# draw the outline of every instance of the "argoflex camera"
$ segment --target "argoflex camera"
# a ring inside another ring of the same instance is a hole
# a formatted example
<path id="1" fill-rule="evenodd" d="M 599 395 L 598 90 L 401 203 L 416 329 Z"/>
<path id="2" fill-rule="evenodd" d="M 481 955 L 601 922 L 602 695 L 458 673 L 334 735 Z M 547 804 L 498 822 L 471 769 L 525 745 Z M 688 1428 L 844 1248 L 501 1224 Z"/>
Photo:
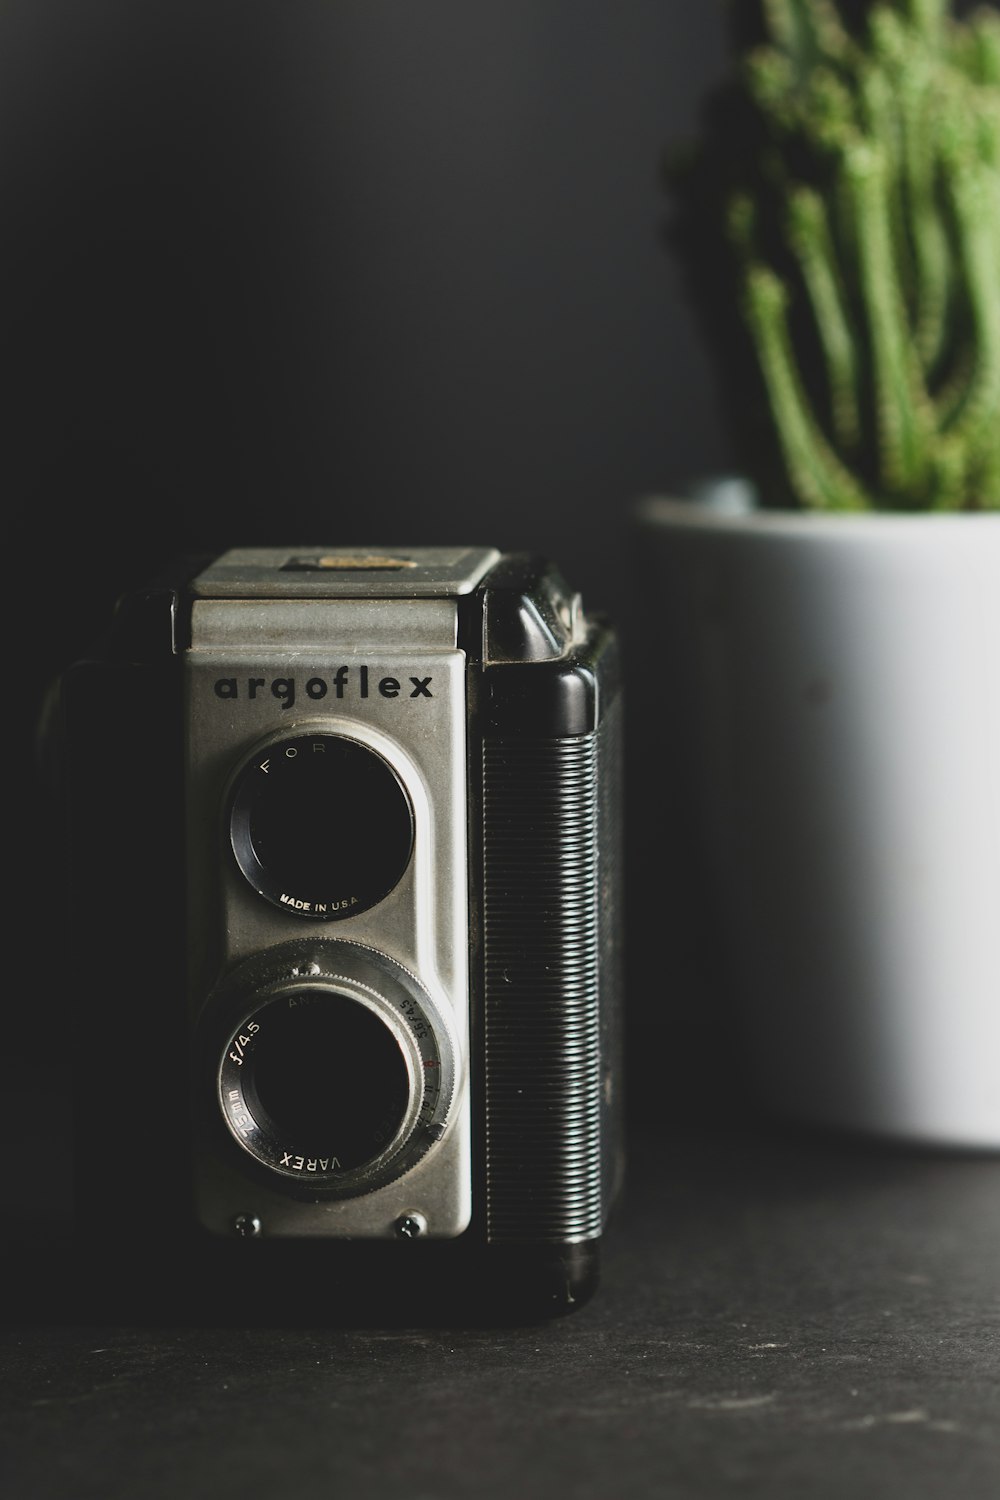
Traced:
<path id="1" fill-rule="evenodd" d="M 146 1242 L 197 1226 L 205 1243 L 229 1242 L 230 1262 L 260 1252 L 246 1241 L 320 1244 L 331 1279 L 379 1260 L 381 1271 L 440 1260 L 447 1275 L 523 1284 L 560 1306 L 589 1293 L 621 1164 L 619 971 L 620 685 L 615 634 L 539 559 L 482 548 L 426 548 L 376 554 L 358 549 L 241 549 L 192 564 L 121 599 L 107 643 L 64 677 L 63 718 L 76 939 L 94 990 L 78 1029 L 78 1151 L 81 1222 Z"/>

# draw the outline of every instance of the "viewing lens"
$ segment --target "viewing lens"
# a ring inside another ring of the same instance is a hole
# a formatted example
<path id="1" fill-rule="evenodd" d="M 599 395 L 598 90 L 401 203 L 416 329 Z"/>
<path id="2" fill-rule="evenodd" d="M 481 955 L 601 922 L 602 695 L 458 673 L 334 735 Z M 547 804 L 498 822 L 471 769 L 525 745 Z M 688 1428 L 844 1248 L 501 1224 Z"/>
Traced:
<path id="1" fill-rule="evenodd" d="M 318 920 L 335 920 L 358 913 L 382 900 L 397 884 L 409 863 L 413 842 L 413 816 L 409 799 L 397 775 L 382 757 L 356 741 L 328 734 L 295 736 L 268 747 L 244 767 L 236 784 L 230 819 L 232 847 L 243 874 L 262 896 L 298 915 Z"/>

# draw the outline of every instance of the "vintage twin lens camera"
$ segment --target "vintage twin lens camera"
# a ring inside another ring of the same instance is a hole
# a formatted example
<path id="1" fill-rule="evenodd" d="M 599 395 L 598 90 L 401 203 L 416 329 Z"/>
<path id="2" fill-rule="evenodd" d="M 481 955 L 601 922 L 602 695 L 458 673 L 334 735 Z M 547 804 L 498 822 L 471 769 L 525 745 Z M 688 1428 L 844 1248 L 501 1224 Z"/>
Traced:
<path id="1" fill-rule="evenodd" d="M 536 558 L 481 548 L 417 548 L 378 552 L 354 548 L 239 549 L 191 563 L 122 597 L 107 642 L 64 677 L 63 718 L 76 937 L 94 991 L 79 1024 L 78 1178 L 85 1222 L 130 1226 L 139 1240 L 196 1224 L 200 1241 L 231 1241 L 231 1257 L 252 1255 L 248 1240 L 322 1243 L 331 1274 L 376 1255 L 398 1268 L 417 1255 L 496 1285 L 515 1275 L 559 1305 L 581 1301 L 596 1281 L 599 1244 L 620 1174 L 620 677 L 615 632 L 602 617 L 589 618 L 556 570 Z"/>

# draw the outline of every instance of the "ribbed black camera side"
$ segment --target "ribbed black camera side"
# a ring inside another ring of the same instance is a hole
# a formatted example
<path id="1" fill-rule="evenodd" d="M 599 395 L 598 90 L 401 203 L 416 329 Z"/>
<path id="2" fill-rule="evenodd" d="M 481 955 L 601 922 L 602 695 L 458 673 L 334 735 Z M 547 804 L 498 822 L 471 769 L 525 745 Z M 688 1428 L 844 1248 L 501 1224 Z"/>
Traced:
<path id="1" fill-rule="evenodd" d="M 486 1236 L 491 1243 L 532 1240 L 564 1243 L 594 1238 L 601 1233 L 605 1210 L 602 1164 L 601 862 L 598 844 L 599 766 L 597 733 L 568 739 L 489 738 L 484 744 L 484 879 L 483 890 L 486 1176 Z"/>
<path id="2" fill-rule="evenodd" d="M 597 840 L 599 859 L 599 895 L 602 1076 L 602 1186 L 605 1222 L 621 1193 L 625 1171 L 625 978 L 624 847 L 625 821 L 623 811 L 624 783 L 624 701 L 620 692 L 609 703 L 598 732 L 598 807 Z"/>

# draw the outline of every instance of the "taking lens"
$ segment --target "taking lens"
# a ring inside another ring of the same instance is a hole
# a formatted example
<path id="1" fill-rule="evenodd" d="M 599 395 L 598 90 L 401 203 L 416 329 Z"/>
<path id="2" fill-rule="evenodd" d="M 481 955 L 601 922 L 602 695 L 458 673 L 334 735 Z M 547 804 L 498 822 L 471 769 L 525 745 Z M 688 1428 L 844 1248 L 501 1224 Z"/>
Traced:
<path id="1" fill-rule="evenodd" d="M 349 1171 L 376 1158 L 399 1131 L 410 1101 L 410 1081 L 405 1059 L 397 1038 L 379 1016 L 365 1006 L 335 991 L 307 991 L 269 1003 L 252 1019 L 256 1027 L 241 1079 L 245 1103 L 259 1129 L 285 1145 L 290 1160 L 325 1161 L 329 1172 Z"/>
<path id="2" fill-rule="evenodd" d="M 245 1167 L 275 1190 L 297 1198 L 350 1197 L 370 1192 L 405 1172 L 441 1138 L 455 1090 L 454 1054 L 447 1028 L 428 994 L 410 972 L 376 950 L 334 940 L 294 940 L 258 955 L 234 969 L 201 1020 L 199 1031 L 204 1059 L 215 1075 L 210 1090 L 231 1139 L 246 1155 Z"/>

